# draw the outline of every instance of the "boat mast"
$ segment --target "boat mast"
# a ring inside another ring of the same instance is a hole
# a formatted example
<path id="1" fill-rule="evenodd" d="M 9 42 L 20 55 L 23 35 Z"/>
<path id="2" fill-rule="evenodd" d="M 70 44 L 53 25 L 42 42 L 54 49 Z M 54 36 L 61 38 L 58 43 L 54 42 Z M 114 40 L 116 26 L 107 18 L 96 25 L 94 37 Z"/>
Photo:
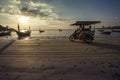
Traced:
<path id="1" fill-rule="evenodd" d="M 20 33 L 20 27 L 18 22 L 18 30 Z"/>

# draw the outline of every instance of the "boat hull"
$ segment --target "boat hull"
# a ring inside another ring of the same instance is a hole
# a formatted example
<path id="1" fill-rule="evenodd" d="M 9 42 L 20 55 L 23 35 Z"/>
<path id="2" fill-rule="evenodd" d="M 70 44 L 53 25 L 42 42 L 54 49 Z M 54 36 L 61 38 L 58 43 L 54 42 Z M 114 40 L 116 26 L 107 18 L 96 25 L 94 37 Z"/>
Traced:
<path id="1" fill-rule="evenodd" d="M 98 30 L 100 34 L 111 34 L 112 31 L 108 29 L 100 29 Z"/>
<path id="2" fill-rule="evenodd" d="M 114 30 L 111 31 L 113 32 L 120 32 L 120 30 L 118 29 Z"/>
<path id="3" fill-rule="evenodd" d="M 11 35 L 11 32 L 9 31 L 7 32 L 2 32 L 1 31 L 0 36 L 7 36 Z"/>
<path id="4" fill-rule="evenodd" d="M 111 34 L 111 32 L 99 32 L 102 34 Z"/>
<path id="5" fill-rule="evenodd" d="M 25 37 L 30 36 L 31 32 L 32 31 L 28 31 L 26 32 L 17 32 L 18 37 L 20 38 L 21 37 Z"/>

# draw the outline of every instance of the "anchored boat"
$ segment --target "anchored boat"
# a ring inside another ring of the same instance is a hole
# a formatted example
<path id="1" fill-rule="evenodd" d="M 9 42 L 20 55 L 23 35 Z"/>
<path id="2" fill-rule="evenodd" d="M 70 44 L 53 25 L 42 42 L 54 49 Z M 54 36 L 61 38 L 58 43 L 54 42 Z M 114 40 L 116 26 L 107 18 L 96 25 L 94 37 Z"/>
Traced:
<path id="1" fill-rule="evenodd" d="M 20 27 L 18 23 L 18 31 L 16 31 L 17 34 L 19 38 L 24 37 L 30 36 L 31 33 L 30 28 L 29 26 L 29 30 L 24 30 L 20 31 Z"/>
<path id="2" fill-rule="evenodd" d="M 7 36 L 11 35 L 11 31 L 12 30 L 8 29 L 8 27 L 3 27 L 1 24 L 0 26 L 0 36 Z"/>
<path id="3" fill-rule="evenodd" d="M 98 29 L 99 33 L 104 34 L 109 34 L 107 35 L 111 34 L 112 30 L 108 29 Z"/>

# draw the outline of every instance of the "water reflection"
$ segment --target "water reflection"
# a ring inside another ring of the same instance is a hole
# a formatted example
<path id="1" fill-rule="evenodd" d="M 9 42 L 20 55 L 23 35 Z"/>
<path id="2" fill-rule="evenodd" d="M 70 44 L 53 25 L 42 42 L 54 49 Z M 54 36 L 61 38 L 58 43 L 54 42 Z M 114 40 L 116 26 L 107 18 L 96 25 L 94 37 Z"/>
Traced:
<path id="1" fill-rule="evenodd" d="M 53 39 L 68 39 L 68 38 L 74 31 L 74 29 L 66 29 L 62 31 L 56 30 L 45 30 L 45 32 L 41 33 L 38 32 L 40 31 L 33 31 L 31 32 L 31 36 L 29 37 L 24 37 L 19 40 L 23 40 L 36 39 L 40 40 Z M 120 32 L 113 32 L 109 35 L 101 34 L 96 31 L 95 34 L 95 38 L 120 38 Z M 14 31 L 13 33 L 12 31 L 11 36 L 8 36 L 0 37 L 0 39 L 16 39 L 17 41 L 18 37 L 17 35 Z"/>

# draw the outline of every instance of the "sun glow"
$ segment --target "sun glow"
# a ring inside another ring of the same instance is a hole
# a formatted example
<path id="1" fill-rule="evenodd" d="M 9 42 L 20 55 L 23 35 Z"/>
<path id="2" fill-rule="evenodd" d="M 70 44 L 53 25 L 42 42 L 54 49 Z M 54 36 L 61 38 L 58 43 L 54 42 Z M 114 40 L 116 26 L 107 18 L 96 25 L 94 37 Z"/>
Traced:
<path id="1" fill-rule="evenodd" d="M 29 17 L 21 16 L 20 16 L 18 20 L 20 22 L 18 23 L 27 24 L 29 21 Z"/>

